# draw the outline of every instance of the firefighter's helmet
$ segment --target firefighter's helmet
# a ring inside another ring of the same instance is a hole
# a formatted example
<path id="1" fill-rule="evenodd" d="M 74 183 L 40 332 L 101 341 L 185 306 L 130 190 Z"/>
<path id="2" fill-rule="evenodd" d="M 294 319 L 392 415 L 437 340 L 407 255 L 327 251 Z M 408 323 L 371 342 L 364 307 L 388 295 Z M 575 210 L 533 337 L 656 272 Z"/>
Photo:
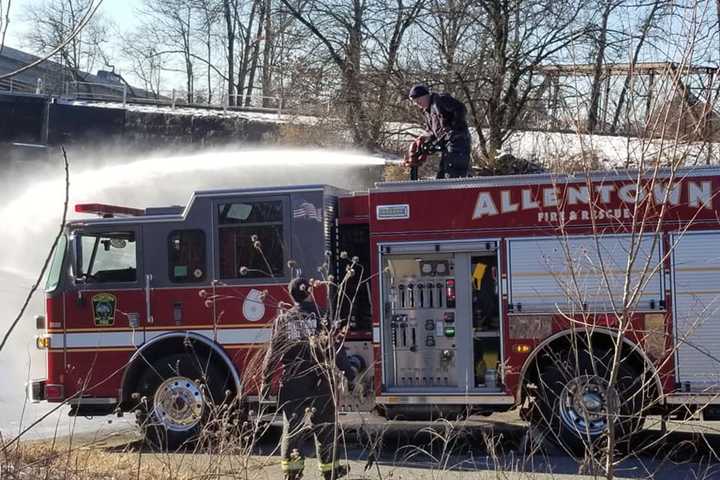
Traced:
<path id="1" fill-rule="evenodd" d="M 288 290 L 292 298 L 295 303 L 300 303 L 304 301 L 308 298 L 310 286 L 308 281 L 304 277 L 299 277 L 290 281 L 288 286 Z"/>

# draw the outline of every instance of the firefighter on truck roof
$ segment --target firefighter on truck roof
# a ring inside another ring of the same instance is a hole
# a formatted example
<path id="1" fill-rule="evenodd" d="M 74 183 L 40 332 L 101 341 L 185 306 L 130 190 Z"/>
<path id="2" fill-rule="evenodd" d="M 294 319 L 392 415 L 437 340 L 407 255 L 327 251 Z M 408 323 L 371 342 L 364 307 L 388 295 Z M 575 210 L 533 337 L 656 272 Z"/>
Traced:
<path id="1" fill-rule="evenodd" d="M 276 367 L 281 363 L 283 368 L 278 397 L 278 410 L 282 412 L 283 429 L 281 443 L 282 469 L 285 480 L 297 480 L 302 477 L 304 468 L 304 457 L 301 450 L 305 439 L 311 432 L 314 437 L 318 464 L 323 479 L 329 480 L 341 478 L 348 473 L 349 467 L 336 462 L 336 439 L 338 435 L 335 426 L 336 412 L 334 400 L 337 394 L 333 389 L 331 378 L 335 375 L 334 341 L 330 335 L 328 325 L 310 296 L 309 285 L 305 279 L 298 278 L 291 281 L 288 288 L 294 303 L 293 307 L 279 314 L 274 324 L 271 342 L 263 363 L 263 392 L 267 391 Z"/>
<path id="2" fill-rule="evenodd" d="M 437 151 L 441 152 L 441 158 L 437 175 L 437 179 L 467 177 L 470 172 L 470 161 L 471 139 L 466 119 L 466 108 L 462 102 L 446 93 L 431 93 L 427 85 L 419 84 L 412 87 L 409 93 L 409 97 L 423 112 L 425 120 L 425 132 L 414 140 L 405 157 L 405 164 L 411 168 L 411 178 L 416 179 L 416 170 L 425 160 L 428 154 Z"/>

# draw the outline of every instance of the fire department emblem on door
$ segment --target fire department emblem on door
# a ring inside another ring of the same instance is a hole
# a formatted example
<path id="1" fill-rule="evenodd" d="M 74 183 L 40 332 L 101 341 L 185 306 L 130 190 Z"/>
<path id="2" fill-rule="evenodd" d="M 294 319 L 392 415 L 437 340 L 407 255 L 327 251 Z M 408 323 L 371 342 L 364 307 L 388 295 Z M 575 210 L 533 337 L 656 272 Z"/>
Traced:
<path id="1" fill-rule="evenodd" d="M 96 326 L 112 326 L 114 323 L 116 306 L 117 300 L 115 295 L 104 293 L 93 295 L 92 300 L 94 320 Z"/>
<path id="2" fill-rule="evenodd" d="M 249 321 L 253 322 L 261 320 L 265 314 L 265 307 L 261 290 L 251 289 L 248 293 L 243 303 L 243 316 Z"/>

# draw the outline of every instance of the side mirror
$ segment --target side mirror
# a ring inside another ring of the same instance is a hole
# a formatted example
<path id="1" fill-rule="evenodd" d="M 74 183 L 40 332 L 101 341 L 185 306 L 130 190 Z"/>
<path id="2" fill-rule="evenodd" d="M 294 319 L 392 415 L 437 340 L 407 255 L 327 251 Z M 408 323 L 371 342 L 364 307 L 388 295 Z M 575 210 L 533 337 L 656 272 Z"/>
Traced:
<path id="1" fill-rule="evenodd" d="M 86 278 L 81 274 L 82 270 L 82 253 L 80 236 L 73 232 L 70 237 L 72 256 L 72 271 L 74 283 L 77 285 L 82 285 L 86 283 Z"/>
<path id="2" fill-rule="evenodd" d="M 76 304 L 81 307 L 84 307 L 86 304 L 86 302 L 83 296 L 82 291 L 78 291 L 77 294 Z M 84 284 L 84 279 L 83 282 Z"/>

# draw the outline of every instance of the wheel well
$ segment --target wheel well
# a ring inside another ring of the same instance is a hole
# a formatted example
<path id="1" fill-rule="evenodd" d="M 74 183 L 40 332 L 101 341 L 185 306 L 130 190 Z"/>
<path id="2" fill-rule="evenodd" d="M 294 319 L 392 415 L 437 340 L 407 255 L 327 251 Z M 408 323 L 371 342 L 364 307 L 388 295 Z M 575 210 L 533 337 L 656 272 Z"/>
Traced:
<path id="1" fill-rule="evenodd" d="M 526 361 L 521 371 L 520 380 L 518 384 L 518 397 L 521 403 L 524 399 L 525 391 L 523 387 L 526 383 L 537 383 L 537 376 L 542 367 L 540 363 L 542 359 L 541 353 L 552 349 L 561 350 L 571 349 L 573 344 L 573 337 L 576 337 L 575 344 L 591 345 L 591 349 L 614 349 L 617 336 L 614 332 L 602 330 L 591 335 L 577 332 L 562 332 L 553 336 L 537 347 Z M 649 382 L 650 390 L 650 398 L 656 399 L 661 395 L 662 389 L 659 377 L 655 366 L 644 354 L 640 346 L 625 338 L 622 343 L 622 362 L 636 369 L 641 372 L 647 368 L 653 380 Z"/>
<path id="2" fill-rule="evenodd" d="M 198 360 L 202 362 L 212 362 L 222 373 L 225 383 L 225 388 L 236 393 L 242 388 L 237 370 L 230 359 L 221 346 L 199 335 L 178 332 L 177 334 L 169 334 L 158 337 L 150 341 L 134 354 L 124 372 L 121 384 L 121 406 L 124 410 L 131 409 L 136 402 L 132 397 L 141 375 L 150 364 L 159 359 L 170 355 L 186 353 L 197 356 Z"/>

